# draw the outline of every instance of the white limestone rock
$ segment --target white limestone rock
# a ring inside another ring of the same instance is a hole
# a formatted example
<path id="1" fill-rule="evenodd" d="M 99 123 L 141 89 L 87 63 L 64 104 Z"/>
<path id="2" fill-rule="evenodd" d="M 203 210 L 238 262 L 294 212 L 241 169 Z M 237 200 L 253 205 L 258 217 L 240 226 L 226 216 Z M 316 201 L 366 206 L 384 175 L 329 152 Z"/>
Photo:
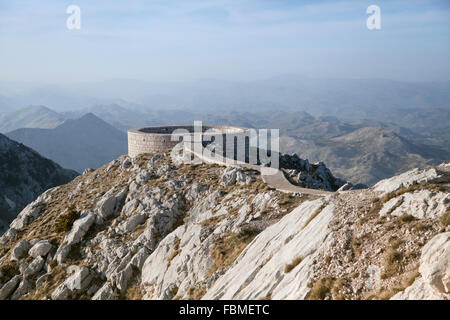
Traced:
<path id="1" fill-rule="evenodd" d="M 437 235 L 430 240 L 423 248 L 420 260 L 420 266 L 419 270 L 424 280 L 428 283 L 437 291 L 444 294 L 450 294 L 450 232 L 446 232 Z"/>
<path id="2" fill-rule="evenodd" d="M 446 298 L 431 287 L 429 283 L 425 281 L 420 275 L 412 285 L 408 287 L 404 290 L 396 294 L 389 299 L 392 300 L 441 300 Z"/>
<path id="3" fill-rule="evenodd" d="M 32 276 L 38 272 L 43 268 L 45 260 L 43 257 L 39 256 L 38 256 L 30 263 L 24 271 L 23 274 L 26 276 Z"/>
<path id="4" fill-rule="evenodd" d="M 68 278 L 66 280 L 64 283 L 67 288 L 72 292 L 84 292 L 88 287 L 92 278 L 89 268 L 82 266 L 84 267 L 77 267 L 75 272 Z"/>
<path id="5" fill-rule="evenodd" d="M 81 267 L 75 266 L 72 268 L 68 267 L 68 273 L 72 273 L 67 279 L 54 290 L 51 296 L 52 300 L 65 300 L 75 298 L 79 295 L 85 292 L 88 288 L 91 281 L 93 277 L 88 267 Z"/>
<path id="6" fill-rule="evenodd" d="M 309 291 L 308 285 L 314 269 L 314 261 L 327 250 L 330 244 L 331 232 L 328 225 L 333 215 L 334 205 L 329 204 L 311 221 L 306 226 L 306 223 L 311 216 L 323 203 L 324 199 L 313 201 L 306 201 L 277 223 L 269 227 L 256 237 L 244 250 L 233 265 L 207 292 L 203 299 L 259 299 L 270 295 L 274 299 L 305 299 Z M 284 272 L 284 267 L 297 257 L 301 257 L 302 261 L 292 270 L 288 273 Z"/>
<path id="7" fill-rule="evenodd" d="M 393 192 L 401 188 L 424 182 L 439 182 L 444 178 L 444 174 L 436 168 L 431 168 L 421 170 L 417 168 L 411 170 L 399 175 L 386 179 L 380 181 L 373 186 L 374 191 L 379 191 L 383 193 L 388 193 Z"/>
<path id="8" fill-rule="evenodd" d="M 104 219 L 108 219 L 114 212 L 114 211 L 116 204 L 116 197 L 114 196 L 106 196 L 99 201 L 97 205 L 98 209 L 98 214 Z"/>
<path id="9" fill-rule="evenodd" d="M 70 290 L 66 287 L 64 283 L 60 285 L 52 292 L 51 297 L 52 300 L 66 300 L 70 298 Z"/>
<path id="10" fill-rule="evenodd" d="M 116 300 L 119 298 L 119 294 L 114 290 L 110 283 L 105 283 L 94 295 L 92 298 L 92 300 Z"/>
<path id="11" fill-rule="evenodd" d="M 96 219 L 95 215 L 91 212 L 83 212 L 80 217 L 80 218 L 76 220 L 73 224 L 71 231 L 67 234 L 64 240 L 64 244 L 71 245 L 79 243 L 92 225 L 95 221 Z"/>
<path id="12" fill-rule="evenodd" d="M 25 257 L 26 257 L 27 254 L 30 247 L 30 245 L 28 241 L 24 240 L 22 241 L 20 241 L 13 249 L 11 253 L 10 259 L 14 261 L 15 260 L 17 261 Z"/>
<path id="13" fill-rule="evenodd" d="M 450 299 L 450 232 L 445 232 L 434 236 L 422 249 L 419 271 L 421 275 L 415 280 L 413 284 L 404 290 L 394 295 L 391 299 L 394 300 L 446 300 Z"/>
<path id="14" fill-rule="evenodd" d="M 438 192 L 436 193 L 426 189 L 404 194 L 389 200 L 385 203 L 380 211 L 380 216 L 392 215 L 393 216 L 400 216 L 409 214 L 419 219 L 438 218 L 444 214 L 450 208 L 450 194 L 442 192 Z"/>
<path id="15" fill-rule="evenodd" d="M 33 246 L 29 251 L 29 255 L 34 258 L 36 258 L 39 256 L 43 257 L 47 255 L 50 251 L 52 248 L 52 244 L 47 240 L 42 240 L 33 245 Z"/>
<path id="16" fill-rule="evenodd" d="M 13 292 L 16 288 L 21 280 L 22 277 L 20 275 L 16 275 L 6 283 L 3 286 L 0 290 L 0 300 L 4 300 L 8 298 Z"/>
<path id="17" fill-rule="evenodd" d="M 14 292 L 11 297 L 11 300 L 16 300 L 25 295 L 33 288 L 33 285 L 30 279 L 24 278 L 20 283 L 16 290 Z"/>
<path id="18" fill-rule="evenodd" d="M 242 168 L 238 167 L 227 167 L 223 172 L 222 176 L 221 177 L 221 184 L 224 186 L 230 186 L 236 184 L 242 185 L 243 184 L 247 184 L 254 180 L 250 175 L 245 174 Z"/>
<path id="19" fill-rule="evenodd" d="M 178 294 L 185 294 L 191 285 L 203 279 L 211 266 L 212 262 L 209 258 L 209 251 L 213 244 L 212 238 L 201 240 L 201 226 L 197 224 L 192 224 L 188 226 L 181 226 L 161 241 L 156 249 L 146 260 L 142 269 L 142 284 L 146 292 L 145 299 L 163 299 L 166 289 L 170 286 L 175 284 L 178 288 Z M 175 239 L 180 239 L 179 247 L 181 251 L 169 261 L 174 249 L 174 243 Z"/>

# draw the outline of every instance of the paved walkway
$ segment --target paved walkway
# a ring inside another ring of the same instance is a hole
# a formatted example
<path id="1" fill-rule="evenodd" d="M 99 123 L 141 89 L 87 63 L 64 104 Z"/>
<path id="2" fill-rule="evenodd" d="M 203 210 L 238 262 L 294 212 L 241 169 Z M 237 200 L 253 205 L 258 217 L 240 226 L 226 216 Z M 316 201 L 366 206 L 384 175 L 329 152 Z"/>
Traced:
<path id="1" fill-rule="evenodd" d="M 282 171 L 278 169 L 250 164 L 243 162 L 235 160 L 229 163 L 222 161 L 220 161 L 214 158 L 203 155 L 203 149 L 201 154 L 193 150 L 189 147 L 185 146 L 185 150 L 192 154 L 199 159 L 207 163 L 212 163 L 220 165 L 249 168 L 260 172 L 263 180 L 266 184 L 275 189 L 282 192 L 289 193 L 296 193 L 313 195 L 320 196 L 325 196 L 335 193 L 331 192 L 317 189 L 313 189 L 303 188 L 292 184 L 287 180 Z"/>

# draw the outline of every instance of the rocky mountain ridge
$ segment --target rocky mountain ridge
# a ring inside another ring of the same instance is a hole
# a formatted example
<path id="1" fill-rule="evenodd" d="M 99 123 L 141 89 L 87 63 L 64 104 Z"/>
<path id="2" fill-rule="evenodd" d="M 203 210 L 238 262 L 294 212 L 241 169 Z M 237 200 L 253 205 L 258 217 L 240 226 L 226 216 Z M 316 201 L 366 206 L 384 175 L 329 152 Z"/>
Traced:
<path id="1" fill-rule="evenodd" d="M 35 151 L 0 134 L 0 234 L 6 231 L 8 225 L 24 207 L 35 199 L 46 190 L 52 187 L 63 184 L 68 182 L 78 175 L 75 171 L 64 169 L 50 160 L 44 158 Z"/>
<path id="2" fill-rule="evenodd" d="M 44 106 L 34 106 L 26 108 L 4 115 L 0 115 L 0 132 L 3 133 L 9 132 L 17 129 L 24 128 L 31 128 L 52 129 L 63 123 L 65 119 L 62 115 Z"/>
<path id="3" fill-rule="evenodd" d="M 8 137 L 29 146 L 43 155 L 65 167 L 81 172 L 88 168 L 97 168 L 123 154 L 127 154 L 127 137 L 125 133 L 113 127 L 91 113 L 88 113 L 77 119 L 70 119 L 53 129 L 23 128 L 7 133 Z"/>
<path id="4" fill-rule="evenodd" d="M 0 299 L 305 299 L 344 299 L 430 298 L 449 299 L 450 230 L 449 225 L 449 164 L 413 171 L 382 181 L 370 189 L 341 191 L 325 197 L 283 193 L 268 187 L 256 171 L 208 164 L 179 164 L 167 155 L 156 154 L 131 158 L 124 156 L 97 170 L 88 171 L 68 184 L 47 191 L 23 210 L 0 239 Z"/>

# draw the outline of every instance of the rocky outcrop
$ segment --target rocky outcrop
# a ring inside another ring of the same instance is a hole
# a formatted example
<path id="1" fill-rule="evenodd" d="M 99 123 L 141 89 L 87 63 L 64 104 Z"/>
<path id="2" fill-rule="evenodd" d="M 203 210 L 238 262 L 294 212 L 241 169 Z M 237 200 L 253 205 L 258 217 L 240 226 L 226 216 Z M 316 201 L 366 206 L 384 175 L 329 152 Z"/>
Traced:
<path id="1" fill-rule="evenodd" d="M 449 193 L 446 167 L 435 167 L 441 178 L 427 181 L 417 171 L 406 173 L 409 183 L 402 177 L 380 182 L 381 190 L 374 188 L 353 190 L 351 186 L 343 187 L 342 192 L 318 194 L 282 192 L 267 185 L 258 170 L 201 163 L 189 165 L 174 161 L 168 154 L 118 158 L 97 170 L 86 172 L 69 183 L 45 192 L 20 213 L 0 240 L 0 298 L 5 299 L 242 299 L 383 299 L 448 298 L 449 271 Z M 321 175 L 327 182 L 323 188 L 333 187 L 329 175 L 311 165 L 311 181 L 318 181 Z M 304 169 L 309 165 L 299 160 Z"/>
<path id="2" fill-rule="evenodd" d="M 323 162 L 312 164 L 307 160 L 301 158 L 295 153 L 291 155 L 284 154 L 280 155 L 280 167 L 283 171 L 291 183 L 303 187 L 313 189 L 318 189 L 330 191 L 335 191 L 346 185 L 345 190 L 352 189 L 360 189 L 367 186 L 361 185 L 354 186 L 350 183 L 347 183 L 343 180 L 335 177 Z"/>
<path id="3" fill-rule="evenodd" d="M 68 170 L 62 168 L 54 162 L 44 158 L 35 151 L 0 134 L 0 235 L 7 231 L 7 225 L 31 202 L 48 189 L 70 181 L 78 174 L 74 171 Z"/>
<path id="4" fill-rule="evenodd" d="M 435 192 L 425 189 L 404 194 L 394 198 L 385 203 L 383 207 L 380 211 L 380 216 L 384 216 L 389 215 L 394 216 L 411 215 L 416 218 L 420 219 L 439 218 L 447 212 L 448 204 L 450 200 L 450 194 L 443 192 Z"/>
<path id="5" fill-rule="evenodd" d="M 379 191 L 384 193 L 388 193 L 396 191 L 401 188 L 405 188 L 416 184 L 423 183 L 442 182 L 448 180 L 448 168 L 450 164 L 446 163 L 438 167 L 433 167 L 425 169 L 414 169 L 388 179 L 385 179 L 375 184 L 373 187 L 375 191 Z"/>
<path id="6" fill-rule="evenodd" d="M 410 286 L 403 291 L 393 296 L 392 299 L 403 300 L 423 300 L 450 299 L 450 232 L 445 232 L 437 235 L 423 247 L 420 262 L 420 277 Z"/>
<path id="7" fill-rule="evenodd" d="M 304 299 L 309 291 L 308 285 L 314 266 L 314 262 L 318 256 L 327 250 L 330 231 L 328 225 L 333 215 L 333 204 L 323 207 L 327 202 L 326 198 L 310 202 L 305 202 L 277 223 L 266 229 L 253 240 L 239 256 L 234 264 L 214 285 L 205 295 L 203 299 L 256 299 L 270 297 L 274 299 Z M 285 267 L 297 258 L 299 262 L 289 272 L 285 272 Z M 314 219 L 310 220 L 314 214 Z"/>

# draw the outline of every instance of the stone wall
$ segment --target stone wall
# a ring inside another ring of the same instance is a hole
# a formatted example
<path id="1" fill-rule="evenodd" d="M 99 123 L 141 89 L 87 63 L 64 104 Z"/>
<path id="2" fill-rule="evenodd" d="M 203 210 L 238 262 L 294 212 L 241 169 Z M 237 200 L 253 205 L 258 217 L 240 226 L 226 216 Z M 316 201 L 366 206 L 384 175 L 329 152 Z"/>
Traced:
<path id="1" fill-rule="evenodd" d="M 180 133 L 178 141 L 172 141 L 172 133 L 177 129 L 185 130 L 192 137 L 194 130 L 193 126 L 167 126 L 163 127 L 152 127 L 133 129 L 128 131 L 128 152 L 130 157 L 134 157 L 140 154 L 147 153 L 158 153 L 168 151 L 174 147 L 177 143 L 183 139 L 182 135 Z M 205 126 L 202 131 L 209 130 L 212 135 L 222 135 L 225 143 L 227 139 L 226 137 L 240 137 L 246 135 L 246 129 L 237 127 L 225 126 Z M 236 151 L 237 147 L 234 144 L 226 143 L 226 147 L 224 153 L 228 157 L 236 159 Z M 244 139 L 238 139 L 238 143 L 244 143 L 245 147 L 244 153 L 248 155 L 248 139 Z M 204 142 L 204 146 L 210 142 L 212 137 L 207 137 L 208 134 L 204 134 L 203 138 Z"/>

